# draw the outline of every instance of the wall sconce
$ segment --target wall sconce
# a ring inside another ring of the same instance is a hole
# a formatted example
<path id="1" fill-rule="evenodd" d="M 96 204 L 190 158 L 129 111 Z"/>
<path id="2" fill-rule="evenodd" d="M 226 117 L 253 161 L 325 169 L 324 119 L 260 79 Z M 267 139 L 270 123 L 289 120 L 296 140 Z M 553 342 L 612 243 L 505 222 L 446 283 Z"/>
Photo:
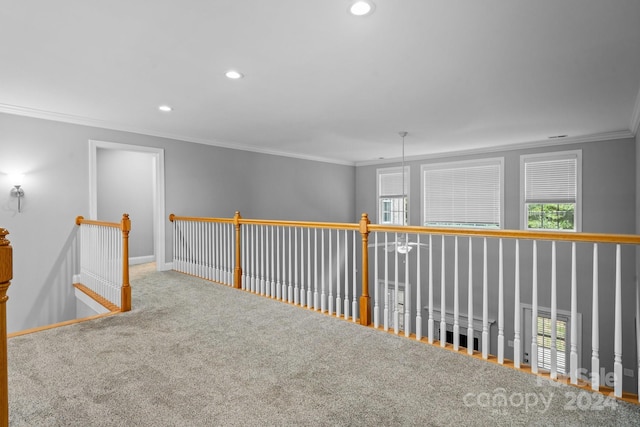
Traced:
<path id="1" fill-rule="evenodd" d="M 16 174 L 10 176 L 11 181 L 15 187 L 11 189 L 10 193 L 12 197 L 18 197 L 18 213 L 22 212 L 21 211 L 21 199 L 25 195 L 24 191 L 21 187 L 24 175 L 20 174 Z"/>

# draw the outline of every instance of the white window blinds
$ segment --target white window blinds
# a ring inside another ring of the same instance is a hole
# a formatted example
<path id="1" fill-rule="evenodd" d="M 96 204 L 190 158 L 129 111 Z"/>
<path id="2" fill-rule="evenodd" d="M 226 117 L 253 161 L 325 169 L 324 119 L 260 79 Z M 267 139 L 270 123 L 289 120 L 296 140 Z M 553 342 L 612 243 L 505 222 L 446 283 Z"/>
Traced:
<path id="1" fill-rule="evenodd" d="M 540 159 L 535 157 L 524 160 L 525 185 L 525 203 L 576 203 L 577 199 L 577 155 L 564 155 L 557 158 Z"/>
<path id="2" fill-rule="evenodd" d="M 502 224 L 502 159 L 488 159 L 488 160 L 429 165 L 422 165 L 423 179 L 423 219 L 424 225 L 439 225 L 448 226 L 500 228 Z"/>
<path id="3" fill-rule="evenodd" d="M 379 175 L 379 197 L 390 196 L 400 196 L 408 194 L 408 180 L 407 167 L 405 167 L 404 190 L 403 187 L 403 179 L 402 168 L 385 169 L 379 170 L 378 177 Z"/>

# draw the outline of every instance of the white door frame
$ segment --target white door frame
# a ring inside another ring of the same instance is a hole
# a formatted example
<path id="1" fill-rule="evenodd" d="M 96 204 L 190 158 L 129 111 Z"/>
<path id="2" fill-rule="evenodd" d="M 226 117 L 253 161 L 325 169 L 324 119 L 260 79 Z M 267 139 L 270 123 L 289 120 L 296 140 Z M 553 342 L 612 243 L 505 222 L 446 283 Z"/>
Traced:
<path id="1" fill-rule="evenodd" d="M 93 140 L 89 140 L 89 199 L 90 201 L 89 212 L 90 219 L 97 220 L 97 152 L 98 148 L 116 150 L 147 153 L 152 155 L 153 163 L 153 171 L 154 175 L 153 179 L 154 191 L 153 198 L 154 204 L 153 208 L 154 248 L 154 252 L 157 271 L 170 270 L 172 265 L 164 262 L 165 252 L 165 192 L 164 149 L 159 148 L 126 144 Z"/>

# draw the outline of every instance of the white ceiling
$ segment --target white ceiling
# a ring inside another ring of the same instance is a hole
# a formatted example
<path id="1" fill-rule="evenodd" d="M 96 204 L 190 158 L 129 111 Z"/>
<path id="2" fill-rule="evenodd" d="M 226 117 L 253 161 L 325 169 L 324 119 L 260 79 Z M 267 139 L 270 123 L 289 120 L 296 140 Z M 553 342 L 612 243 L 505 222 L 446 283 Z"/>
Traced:
<path id="1" fill-rule="evenodd" d="M 549 136 L 568 135 L 568 140 L 593 138 L 603 134 L 611 138 L 633 136 L 640 120 L 640 0 L 376 0 L 375 14 L 358 18 L 347 13 L 350 0 L 111 0 L 107 1 L 67 0 L 0 0 L 0 111 L 178 138 L 183 140 L 346 163 L 362 163 L 401 156 L 399 131 L 407 130 L 406 153 L 408 157 L 547 141 Z M 246 76 L 234 82 L 223 75 L 232 67 Z M 159 104 L 170 104 L 175 111 L 161 114 Z"/>

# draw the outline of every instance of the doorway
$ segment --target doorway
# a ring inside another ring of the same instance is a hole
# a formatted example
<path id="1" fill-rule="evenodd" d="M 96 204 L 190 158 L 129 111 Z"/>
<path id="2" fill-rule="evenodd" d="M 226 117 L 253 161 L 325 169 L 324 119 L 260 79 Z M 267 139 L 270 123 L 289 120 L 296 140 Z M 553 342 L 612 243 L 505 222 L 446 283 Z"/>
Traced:
<path id="1" fill-rule="evenodd" d="M 152 240 L 147 243 L 143 242 L 135 249 L 146 253 L 152 248 L 153 255 L 130 258 L 130 262 L 134 263 L 155 261 L 157 271 L 170 269 L 170 264 L 165 263 L 165 205 L 164 196 L 165 192 L 164 173 L 164 150 L 158 148 L 91 140 L 89 144 L 90 164 L 90 207 L 89 211 L 90 219 L 115 220 L 111 218 L 98 218 L 98 215 L 110 210 L 99 207 L 98 200 L 104 201 L 117 197 L 118 188 L 124 188 L 122 183 L 115 182 L 112 186 L 106 186 L 99 182 L 102 177 L 122 175 L 122 169 L 118 170 L 113 166 L 113 161 L 138 162 L 141 167 L 132 172 L 144 175 L 130 175 L 129 180 L 135 180 L 138 187 L 137 192 L 144 192 L 140 198 L 151 204 L 151 209 L 146 208 L 140 211 L 141 220 L 139 228 L 141 236 L 149 234 L 144 240 Z M 136 225 L 136 218 L 132 215 L 132 235 L 135 235 Z M 108 169 L 99 171 L 100 167 Z"/>

